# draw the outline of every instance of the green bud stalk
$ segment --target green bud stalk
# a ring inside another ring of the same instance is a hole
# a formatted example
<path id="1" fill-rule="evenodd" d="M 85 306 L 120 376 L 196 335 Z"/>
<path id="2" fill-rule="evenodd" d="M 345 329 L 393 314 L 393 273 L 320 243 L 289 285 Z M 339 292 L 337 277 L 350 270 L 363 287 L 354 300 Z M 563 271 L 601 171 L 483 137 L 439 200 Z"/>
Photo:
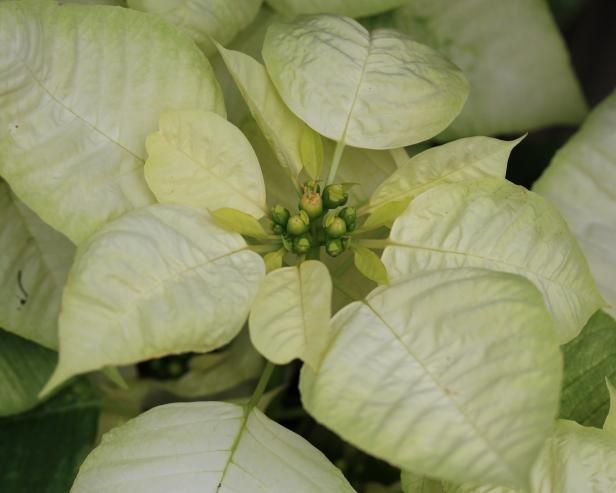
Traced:
<path id="1" fill-rule="evenodd" d="M 345 204 L 348 199 L 348 193 L 344 191 L 344 187 L 339 184 L 333 184 L 325 187 L 323 194 L 323 202 L 324 206 L 328 209 L 334 209 Z"/>

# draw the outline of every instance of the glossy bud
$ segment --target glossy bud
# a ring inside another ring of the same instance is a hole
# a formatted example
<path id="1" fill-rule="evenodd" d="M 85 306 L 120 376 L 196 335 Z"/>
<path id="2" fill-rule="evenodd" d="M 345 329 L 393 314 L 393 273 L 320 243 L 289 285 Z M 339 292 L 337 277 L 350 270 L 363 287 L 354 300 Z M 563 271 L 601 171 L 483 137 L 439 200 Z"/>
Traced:
<path id="1" fill-rule="evenodd" d="M 304 234 L 295 238 L 293 244 L 293 249 L 295 253 L 299 254 L 303 254 L 307 253 L 310 249 L 312 245 L 311 240 L 309 236 Z"/>
<path id="2" fill-rule="evenodd" d="M 299 208 L 304 211 L 308 215 L 310 219 L 314 219 L 321 216 L 323 212 L 323 202 L 321 196 L 317 192 L 311 191 L 306 191 L 303 195 L 301 199 L 299 204 Z"/>
<path id="3" fill-rule="evenodd" d="M 302 234 L 308 231 L 309 225 L 309 218 L 304 212 L 304 215 L 300 214 L 294 215 L 290 217 L 287 223 L 287 232 L 292 235 L 297 236 Z"/>
<path id="4" fill-rule="evenodd" d="M 345 221 L 339 217 L 334 217 L 330 222 L 330 223 L 326 228 L 327 235 L 332 238 L 338 238 L 344 235 L 347 231 L 347 227 Z"/>
<path id="5" fill-rule="evenodd" d="M 356 227 L 356 222 L 357 216 L 355 207 L 344 207 L 338 215 L 344 221 L 349 232 L 353 231 Z"/>
<path id="6" fill-rule="evenodd" d="M 323 203 L 326 208 L 330 209 L 334 209 L 345 204 L 348 199 L 348 193 L 344 191 L 343 185 L 338 184 L 333 184 L 325 187 L 323 194 Z"/>
<path id="7" fill-rule="evenodd" d="M 288 209 L 279 204 L 274 206 L 272 210 L 272 220 L 277 224 L 281 226 L 286 226 L 288 221 L 290 217 L 290 213 Z"/>
<path id="8" fill-rule="evenodd" d="M 326 251 L 330 256 L 335 257 L 336 257 L 342 253 L 343 253 L 344 249 L 342 243 L 340 239 L 332 239 L 326 242 Z"/>

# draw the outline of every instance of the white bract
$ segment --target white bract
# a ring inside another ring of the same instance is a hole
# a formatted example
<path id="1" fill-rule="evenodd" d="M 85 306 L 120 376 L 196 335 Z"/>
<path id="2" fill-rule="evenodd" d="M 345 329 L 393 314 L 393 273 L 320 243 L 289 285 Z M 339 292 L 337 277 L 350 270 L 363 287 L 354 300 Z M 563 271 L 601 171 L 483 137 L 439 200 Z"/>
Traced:
<path id="1" fill-rule="evenodd" d="M 104 224 L 135 208 L 151 204 L 153 197 L 143 178 L 143 164 L 145 160 L 145 137 L 156 129 L 160 112 L 170 109 L 199 109 L 224 113 L 222 96 L 209 64 L 193 43 L 163 21 L 126 9 L 98 6 L 58 5 L 54 2 L 27 0 L 22 2 L 7 2 L 0 5 L 0 144 L 0 172 L 17 196 L 46 222 L 79 244 Z"/>
<path id="2" fill-rule="evenodd" d="M 45 388 L 47 392 L 73 375 L 110 366 L 127 364 L 167 354 L 191 351 L 205 352 L 223 346 L 236 336 L 246 319 L 258 286 L 265 274 L 263 262 L 257 254 L 248 250 L 242 237 L 216 226 L 206 214 L 196 209 L 167 205 L 155 205 L 134 211 L 102 228 L 79 248 L 64 293 L 59 323 L 60 357 L 57 369 Z"/>
<path id="3" fill-rule="evenodd" d="M 601 292 L 609 305 L 605 310 L 616 317 L 616 251 L 613 247 L 616 243 L 616 222 L 615 218 L 616 204 L 616 120 L 616 91 L 594 110 L 577 134 L 558 152 L 548 168 L 532 189 L 546 197 L 558 207 L 576 236 L 588 260 Z"/>
<path id="4" fill-rule="evenodd" d="M 363 301 L 350 304 L 334 316 L 327 351 L 317 371 L 303 368 L 300 386 L 304 406 L 315 418 L 358 447 L 397 466 L 457 482 L 480 481 L 523 486 L 544 440 L 549 434 L 557 411 L 562 362 L 551 320 L 539 292 L 526 280 L 518 276 L 479 269 L 443 269 L 403 278 L 390 286 L 376 289 Z"/>
<path id="5" fill-rule="evenodd" d="M 417 197 L 394 223 L 390 238 L 390 245 L 385 250 L 382 258 L 392 279 L 423 271 L 456 267 L 480 267 L 523 275 L 533 282 L 543 294 L 547 306 L 555 321 L 554 327 L 562 344 L 577 336 L 593 313 L 602 306 L 603 302 L 581 251 L 565 222 L 552 205 L 537 194 L 503 180 L 491 178 L 437 186 Z"/>
<path id="6" fill-rule="evenodd" d="M 155 408 L 105 435 L 101 443 L 88 457 L 82 466 L 72 489 L 71 493 L 134 493 L 201 492 L 232 493 L 265 491 L 273 493 L 355 493 L 353 489 L 338 470 L 316 449 L 305 440 L 269 419 L 256 409 L 248 411 L 240 406 L 219 402 L 172 404 Z"/>

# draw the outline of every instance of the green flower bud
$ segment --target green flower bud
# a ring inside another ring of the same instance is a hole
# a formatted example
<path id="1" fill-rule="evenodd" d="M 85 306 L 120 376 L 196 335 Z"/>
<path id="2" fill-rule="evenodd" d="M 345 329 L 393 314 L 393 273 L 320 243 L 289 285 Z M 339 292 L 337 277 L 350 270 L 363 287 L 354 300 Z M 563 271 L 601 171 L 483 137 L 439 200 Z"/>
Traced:
<path id="1" fill-rule="evenodd" d="M 320 186 L 316 180 L 309 180 L 304 183 L 303 187 L 304 191 L 309 191 L 319 193 L 321 192 Z"/>
<path id="2" fill-rule="evenodd" d="M 308 231 L 309 225 L 309 218 L 305 212 L 301 210 L 300 214 L 294 215 L 290 217 L 287 223 L 287 232 L 292 235 L 297 236 L 302 234 Z"/>
<path id="3" fill-rule="evenodd" d="M 344 235 L 347 231 L 347 227 L 345 221 L 339 217 L 334 217 L 333 220 L 329 221 L 330 223 L 326 228 L 327 235 L 332 238 L 338 238 Z"/>
<path id="4" fill-rule="evenodd" d="M 290 239 L 287 235 L 283 235 L 281 236 L 283 247 L 289 252 L 291 252 L 293 249 L 293 243 L 291 237 Z"/>
<path id="5" fill-rule="evenodd" d="M 272 209 L 272 218 L 274 222 L 278 225 L 285 227 L 290 217 L 290 213 L 288 209 L 279 204 Z"/>
<path id="6" fill-rule="evenodd" d="M 332 239 L 327 241 L 326 246 L 326 251 L 330 256 L 335 257 L 336 257 L 342 253 L 343 253 L 344 249 L 342 243 L 340 239 Z"/>
<path id="7" fill-rule="evenodd" d="M 279 224 L 273 224 L 272 229 L 272 231 L 276 234 L 280 234 L 284 233 L 285 229 L 284 227 Z"/>
<path id="8" fill-rule="evenodd" d="M 323 212 L 323 204 L 321 196 L 317 193 L 312 191 L 306 191 L 303 195 L 301 199 L 298 207 L 308 215 L 310 219 L 314 219 L 321 216 Z"/>
<path id="9" fill-rule="evenodd" d="M 338 184 L 333 184 L 325 187 L 323 194 L 323 202 L 325 207 L 329 209 L 334 209 L 345 204 L 348 199 L 348 193 L 344 191 L 343 185 Z"/>
<path id="10" fill-rule="evenodd" d="M 299 254 L 303 254 L 307 253 L 310 249 L 312 245 L 311 239 L 308 235 L 304 234 L 303 235 L 296 237 L 293 242 L 293 249 L 295 253 Z"/>
<path id="11" fill-rule="evenodd" d="M 338 217 L 344 220 L 348 231 L 350 232 L 354 230 L 356 226 L 356 222 L 357 216 L 355 207 L 345 207 L 339 212 Z"/>
<path id="12" fill-rule="evenodd" d="M 344 251 L 346 251 L 349 247 L 351 243 L 351 237 L 347 236 L 342 238 L 341 239 L 341 243 Z"/>

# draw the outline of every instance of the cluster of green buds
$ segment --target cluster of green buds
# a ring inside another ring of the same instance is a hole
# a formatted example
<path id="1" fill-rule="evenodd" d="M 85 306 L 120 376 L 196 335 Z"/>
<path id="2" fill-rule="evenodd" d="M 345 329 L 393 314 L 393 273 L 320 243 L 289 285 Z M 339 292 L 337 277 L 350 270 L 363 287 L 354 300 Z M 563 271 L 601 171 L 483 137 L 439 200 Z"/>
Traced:
<path id="1" fill-rule="evenodd" d="M 349 234 L 356 228 L 356 210 L 352 207 L 344 207 L 336 212 L 339 207 L 344 206 L 348 200 L 348 194 L 342 184 L 327 185 L 322 192 L 319 184 L 315 181 L 307 181 L 303 187 L 303 193 L 300 199 L 297 214 L 291 214 L 289 210 L 281 205 L 276 205 L 272 210 L 272 232 L 281 235 L 283 244 L 288 251 L 301 255 L 306 254 L 312 249 L 324 246 L 327 253 L 333 257 L 340 255 L 348 248 L 350 240 Z"/>

